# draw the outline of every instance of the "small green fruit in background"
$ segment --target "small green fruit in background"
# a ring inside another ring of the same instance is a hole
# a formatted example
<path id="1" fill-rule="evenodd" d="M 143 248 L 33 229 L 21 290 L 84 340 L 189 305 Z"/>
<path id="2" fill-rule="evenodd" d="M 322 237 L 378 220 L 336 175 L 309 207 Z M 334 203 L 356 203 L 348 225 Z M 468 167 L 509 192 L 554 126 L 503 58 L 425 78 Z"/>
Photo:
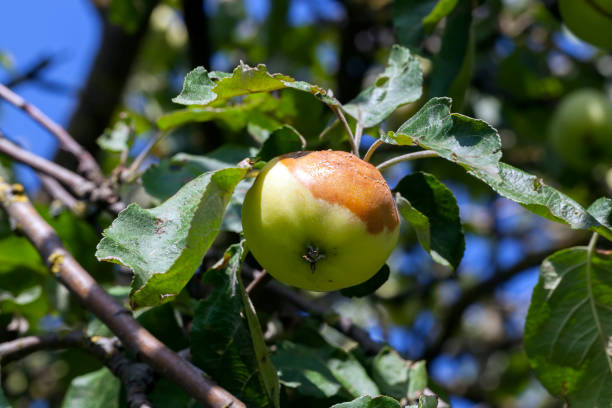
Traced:
<path id="1" fill-rule="evenodd" d="M 612 48 L 612 0 L 559 0 L 559 6 L 561 15 L 566 26 L 579 38 L 594 45 L 604 48 Z"/>
<path id="2" fill-rule="evenodd" d="M 612 103 L 604 93 L 593 89 L 582 89 L 573 92 L 564 97 L 558 106 L 552 118 L 549 136 L 553 147 L 561 158 L 571 167 L 577 170 L 588 170 L 598 163 L 612 163 Z"/>
<path id="3" fill-rule="evenodd" d="M 248 248 L 260 264 L 275 278 L 290 285 L 314 291 L 332 291 L 356 285 L 365 281 L 378 272 L 397 243 L 399 232 L 399 215 L 389 188 L 379 171 L 373 166 L 346 152 L 338 151 L 316 151 L 312 152 L 297 152 L 275 158 L 264 167 L 246 196 L 243 205 L 242 216 L 243 229 Z"/>

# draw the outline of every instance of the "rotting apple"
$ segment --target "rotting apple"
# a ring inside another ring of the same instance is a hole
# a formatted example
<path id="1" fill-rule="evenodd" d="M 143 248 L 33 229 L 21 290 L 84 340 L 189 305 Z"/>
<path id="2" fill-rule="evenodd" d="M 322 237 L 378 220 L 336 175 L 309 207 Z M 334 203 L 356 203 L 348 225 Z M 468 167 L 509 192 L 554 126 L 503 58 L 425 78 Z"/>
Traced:
<path id="1" fill-rule="evenodd" d="M 551 120 L 549 135 L 552 146 L 563 160 L 572 168 L 576 170 L 588 170 L 598 163 L 612 162 L 612 103 L 604 93 L 594 89 L 584 88 L 573 92 L 564 97 L 556 109 Z"/>
<path id="2" fill-rule="evenodd" d="M 604 48 L 612 48 L 612 0 L 559 0 L 559 7 L 560 13 L 566 25 L 577 37 L 594 45 Z"/>
<path id="3" fill-rule="evenodd" d="M 375 167 L 351 154 L 343 151 L 306 151 L 288 154 L 275 158 L 265 165 L 245 198 L 242 211 L 242 224 L 247 246 L 259 263 L 275 278 L 290 285 L 314 291 L 332 291 L 362 283 L 374 275 L 384 264 L 397 242 L 399 233 L 399 215 L 391 192 L 383 177 Z"/>

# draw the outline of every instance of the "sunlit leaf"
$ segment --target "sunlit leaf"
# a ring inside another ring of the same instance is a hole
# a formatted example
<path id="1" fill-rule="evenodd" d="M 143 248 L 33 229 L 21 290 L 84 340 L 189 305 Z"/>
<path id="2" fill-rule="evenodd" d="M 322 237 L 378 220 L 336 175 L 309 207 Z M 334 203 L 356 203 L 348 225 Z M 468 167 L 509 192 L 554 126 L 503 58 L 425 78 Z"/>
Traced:
<path id="1" fill-rule="evenodd" d="M 199 266 L 204 255 L 216 237 L 221 225 L 223 215 L 235 187 L 247 172 L 243 168 L 228 168 L 214 172 L 204 173 L 181 188 L 175 195 L 159 206 L 151 209 L 144 209 L 136 204 L 132 204 L 119 214 L 118 218 L 103 233 L 104 237 L 97 246 L 96 256 L 98 259 L 122 264 L 131 268 L 134 272 L 130 300 L 134 308 L 157 305 L 170 300 L 179 293 Z"/>
<path id="2" fill-rule="evenodd" d="M 427 375 L 424 361 L 414 362 L 405 360 L 395 351 L 389 347 L 384 347 L 374 358 L 372 362 L 372 372 L 373 378 L 379 386 L 382 392 L 399 400 L 406 398 L 413 399 L 427 387 Z"/>
<path id="3" fill-rule="evenodd" d="M 193 361 L 220 384 L 252 406 L 263 407 L 279 407 L 279 385 L 275 367 L 270 361 L 259 323 L 252 306 L 245 292 L 240 273 L 240 268 L 245 254 L 241 244 L 231 246 L 226 254 L 223 263 L 207 271 L 202 279 L 204 283 L 212 287 L 212 292 L 206 299 L 199 302 L 195 311 L 191 336 L 191 353 Z"/>
<path id="4" fill-rule="evenodd" d="M 389 57 L 388 64 L 384 72 L 377 77 L 373 85 L 364 90 L 350 102 L 343 106 L 344 110 L 356 119 L 361 120 L 365 128 L 371 127 L 381 122 L 387 117 L 398 107 L 404 104 L 416 101 L 422 94 L 422 75 L 420 61 L 405 48 L 394 44 Z"/>
<path id="5" fill-rule="evenodd" d="M 404 177 L 394 189 L 399 210 L 402 216 L 413 225 L 420 243 L 436 262 L 456 269 L 462 259 L 465 247 L 465 241 L 459 213 L 459 208 L 452 192 L 432 174 L 417 172 Z"/>
<path id="6" fill-rule="evenodd" d="M 473 171 L 472 173 L 490 186 L 501 195 L 519 203 L 529 210 L 539 215 L 557 222 L 565 223 L 576 229 L 586 229 L 598 232 L 609 239 L 612 239 L 612 231 L 607 227 L 599 222 L 579 204 L 558 190 L 545 184 L 542 179 L 504 163 L 499 162 L 499 179 L 495 179 L 487 173 L 480 171 Z M 598 215 L 597 208 L 602 208 L 599 203 L 596 208 Z"/>
<path id="7" fill-rule="evenodd" d="M 433 9 L 428 15 L 423 18 L 422 23 L 426 31 L 431 32 L 436 24 L 443 18 L 450 14 L 455 8 L 459 0 L 437 0 L 437 3 Z M 470 5 L 468 1 L 463 0 L 463 3 Z"/>
<path id="8" fill-rule="evenodd" d="M 67 391 L 62 404 L 62 408 L 119 408 L 119 403 L 120 381 L 106 368 L 104 367 L 96 371 L 74 378 L 71 383 Z"/>
<path id="9" fill-rule="evenodd" d="M 591 259 L 585 247 L 562 250 L 547 258 L 542 264 L 539 281 L 534 290 L 525 325 L 524 345 L 531 365 L 540 382 L 553 394 L 563 398 L 570 406 L 579 408 L 608 407 L 612 399 L 612 261 L 611 256 L 603 256 L 593 253 Z"/>
<path id="10" fill-rule="evenodd" d="M 384 142 L 399 145 L 410 145 L 417 144 L 421 147 L 435 151 L 443 158 L 462 165 L 470 170 L 477 169 L 490 174 L 493 178 L 497 177 L 497 165 L 501 157 L 501 144 L 499 136 L 496 130 L 483 121 L 474 119 L 458 114 L 450 114 L 451 98 L 440 97 L 431 99 L 413 116 L 407 121 L 395 132 L 390 132 L 380 137 Z"/>
<path id="11" fill-rule="evenodd" d="M 593 216 L 596 220 L 608 229 L 612 231 L 612 199 L 605 197 L 601 197 L 594 202 L 587 208 L 587 212 Z M 612 236 L 607 238 L 612 240 Z"/>
<path id="12" fill-rule="evenodd" d="M 122 152 L 129 149 L 132 145 L 134 134 L 133 130 L 130 124 L 131 120 L 127 119 L 121 119 L 114 124 L 112 128 L 108 128 L 97 140 L 97 144 L 104 150 L 111 152 Z"/>

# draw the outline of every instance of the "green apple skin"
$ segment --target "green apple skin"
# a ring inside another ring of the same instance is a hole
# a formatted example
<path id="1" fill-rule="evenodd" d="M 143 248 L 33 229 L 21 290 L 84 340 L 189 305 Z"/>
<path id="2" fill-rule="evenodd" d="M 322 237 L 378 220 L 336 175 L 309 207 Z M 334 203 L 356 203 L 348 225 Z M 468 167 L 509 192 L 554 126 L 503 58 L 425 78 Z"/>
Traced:
<path id="1" fill-rule="evenodd" d="M 562 18 L 569 29 L 578 37 L 583 40 L 599 47 L 608 49 L 612 47 L 612 0 L 559 0 L 559 7 Z"/>
<path id="2" fill-rule="evenodd" d="M 604 93 L 593 89 L 580 89 L 569 94 L 561 101 L 553 115 L 550 127 L 550 139 L 552 146 L 563 160 L 571 167 L 577 170 L 588 170 L 598 163 L 612 163 L 612 103 Z"/>
<path id="3" fill-rule="evenodd" d="M 399 217 L 389 188 L 379 172 L 371 165 L 346 152 L 323 151 L 319 152 L 303 152 L 274 159 L 264 167 L 245 197 L 242 212 L 243 230 L 248 248 L 260 264 L 276 279 L 287 284 L 312 291 L 332 291 L 362 283 L 374 275 L 384 264 L 397 242 L 399 233 Z M 313 248 L 323 256 L 314 263 L 307 260 Z M 365 206 L 359 200 L 370 200 Z M 376 208 L 367 208 L 372 202 Z"/>

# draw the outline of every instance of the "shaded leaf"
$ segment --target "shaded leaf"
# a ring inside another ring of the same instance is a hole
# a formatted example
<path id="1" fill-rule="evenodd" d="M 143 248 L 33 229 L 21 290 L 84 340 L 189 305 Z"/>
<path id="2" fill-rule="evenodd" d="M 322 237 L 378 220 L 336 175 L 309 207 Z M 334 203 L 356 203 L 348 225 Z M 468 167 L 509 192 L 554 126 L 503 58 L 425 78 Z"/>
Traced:
<path id="1" fill-rule="evenodd" d="M 302 136 L 291 125 L 283 125 L 283 126 L 273 131 L 265 141 L 257 155 L 261 160 L 268 161 L 280 155 L 305 149 L 306 142 Z"/>
<path id="2" fill-rule="evenodd" d="M 471 78 L 471 71 L 474 55 L 474 36 L 472 28 L 472 9 L 470 0 L 461 0 L 456 8 L 458 0 L 443 1 L 441 0 L 428 18 L 433 14 L 437 16 L 454 8 L 454 12 L 448 17 L 442 39 L 442 47 L 434 59 L 429 90 L 430 97 L 451 96 L 455 105 L 455 109 L 460 110 L 463 104 L 463 98 Z"/>
<path id="3" fill-rule="evenodd" d="M 350 287 L 339 290 L 343 296 L 350 297 L 362 297 L 367 296 L 375 292 L 379 288 L 388 280 L 390 273 L 389 267 L 385 264 L 376 274 L 366 281 L 360 284 Z"/>
<path id="4" fill-rule="evenodd" d="M 11 408 L 11 406 L 6 399 L 3 391 L 1 387 L 0 390 L 0 408 Z"/>
<path id="5" fill-rule="evenodd" d="M 440 13 L 432 13 L 438 3 L 445 0 L 395 0 L 393 3 L 393 21 L 400 44 L 413 49 L 419 48 L 421 42 L 424 36 L 424 20 L 426 20 L 429 28 Z"/>
<path id="6" fill-rule="evenodd" d="M 342 350 L 329 345 L 313 348 L 283 340 L 271 358 L 278 369 L 280 379 L 285 386 L 296 389 L 300 394 L 320 398 L 328 398 L 335 395 L 348 395 L 355 397 L 365 394 L 375 395 L 379 393 L 378 387 L 369 377 L 365 369 L 353 355 Z"/>
<path id="7" fill-rule="evenodd" d="M 438 398 L 435 396 L 430 396 L 422 395 L 419 399 L 418 404 L 418 408 L 436 408 L 438 405 Z"/>
<path id="8" fill-rule="evenodd" d="M 259 323 L 244 289 L 241 279 L 240 268 L 245 254 L 242 244 L 232 245 L 226 253 L 223 262 L 205 273 L 203 283 L 213 288 L 209 297 L 199 302 L 195 311 L 190 345 L 193 362 L 214 378 L 215 381 L 249 404 L 256 407 L 279 406 L 279 386 L 276 369 L 269 358 Z"/>
<path id="9" fill-rule="evenodd" d="M 395 132 L 389 132 L 381 137 L 384 142 L 399 145 L 410 145 L 417 144 L 421 147 L 435 151 L 442 157 L 462 165 L 470 170 L 477 169 L 489 173 L 493 179 L 497 177 L 497 165 L 501 157 L 501 144 L 499 136 L 496 130 L 483 121 L 474 119 L 458 114 L 450 114 L 451 98 L 431 98 L 418 112 L 407 121 Z"/>
<path id="10" fill-rule="evenodd" d="M 175 351 L 179 351 L 188 347 L 188 341 L 183 328 L 179 324 L 173 308 L 170 304 L 164 304 L 149 309 L 138 315 L 137 319 L 140 324 L 168 347 Z"/>
<path id="11" fill-rule="evenodd" d="M 421 172 L 417 172 L 404 177 L 398 184 L 394 190 L 399 210 L 403 217 L 413 225 L 420 243 L 436 262 L 449 266 L 456 269 L 462 259 L 465 247 L 465 241 L 459 213 L 459 208 L 455 198 L 451 191 L 433 175 Z"/>
<path id="12" fill-rule="evenodd" d="M 553 394 L 564 398 L 571 407 L 608 407 L 612 398 L 612 353 L 609 346 L 612 335 L 612 259 L 608 256 L 604 257 L 594 253 L 590 259 L 586 248 L 580 247 L 560 251 L 545 259 L 541 267 L 540 278 L 534 290 L 525 325 L 524 345 L 531 365 L 540 382 Z"/>
<path id="13" fill-rule="evenodd" d="M 392 398 L 385 396 L 379 396 L 375 397 L 367 396 L 362 396 L 352 401 L 333 405 L 331 408 L 401 408 L 400 403 L 396 400 Z"/>
<path id="14" fill-rule="evenodd" d="M 103 233 L 104 237 L 97 246 L 96 257 L 100 260 L 104 260 L 121 264 L 131 268 L 135 272 L 130 295 L 131 303 L 134 308 L 157 305 L 170 300 L 179 293 L 199 266 L 204 255 L 219 232 L 223 215 L 235 187 L 247 172 L 243 168 L 229 168 L 203 174 L 182 187 L 176 194 L 159 206 L 151 209 L 144 209 L 136 204 L 132 204 L 119 214 L 118 218 Z"/>
<path id="15" fill-rule="evenodd" d="M 522 205 L 529 210 L 539 215 L 557 222 L 568 224 L 575 229 L 586 229 L 598 232 L 607 238 L 612 240 L 612 231 L 600 223 L 579 204 L 558 190 L 545 184 L 542 179 L 504 163 L 499 162 L 499 179 L 495 179 L 485 172 L 473 170 L 472 174 L 479 178 L 490 186 L 501 195 Z M 594 209 L 601 208 L 600 204 Z"/>
<path id="16" fill-rule="evenodd" d="M 190 402 L 191 398 L 178 386 L 164 377 L 162 377 L 154 383 L 153 389 L 149 392 L 147 396 L 153 407 L 190 407 Z"/>
<path id="17" fill-rule="evenodd" d="M 424 361 L 414 362 L 405 360 L 394 350 L 387 346 L 382 349 L 374 358 L 372 362 L 372 374 L 374 379 L 379 386 L 382 392 L 399 400 L 406 398 L 414 399 L 420 393 L 424 390 L 427 385 L 427 375 Z"/>
<path id="18" fill-rule="evenodd" d="M 119 400 L 120 382 L 105 366 L 101 369 L 73 379 L 67 391 L 62 404 L 62 408 L 119 408 Z"/>
<path id="19" fill-rule="evenodd" d="M 422 75 L 420 61 L 406 48 L 394 44 L 389 55 L 388 64 L 384 72 L 378 76 L 373 85 L 364 90 L 342 108 L 357 120 L 361 120 L 365 128 L 371 127 L 381 122 L 387 117 L 398 107 L 407 103 L 413 102 L 420 98 L 422 91 Z"/>
<path id="20" fill-rule="evenodd" d="M 423 18 L 422 23 L 424 27 L 427 32 L 431 32 L 437 23 L 443 18 L 450 14 L 455 8 L 459 0 L 437 0 L 437 3 L 433 9 L 428 15 Z M 468 4 L 470 3 L 464 0 L 463 2 Z M 444 45 L 444 38 L 443 43 Z"/>

